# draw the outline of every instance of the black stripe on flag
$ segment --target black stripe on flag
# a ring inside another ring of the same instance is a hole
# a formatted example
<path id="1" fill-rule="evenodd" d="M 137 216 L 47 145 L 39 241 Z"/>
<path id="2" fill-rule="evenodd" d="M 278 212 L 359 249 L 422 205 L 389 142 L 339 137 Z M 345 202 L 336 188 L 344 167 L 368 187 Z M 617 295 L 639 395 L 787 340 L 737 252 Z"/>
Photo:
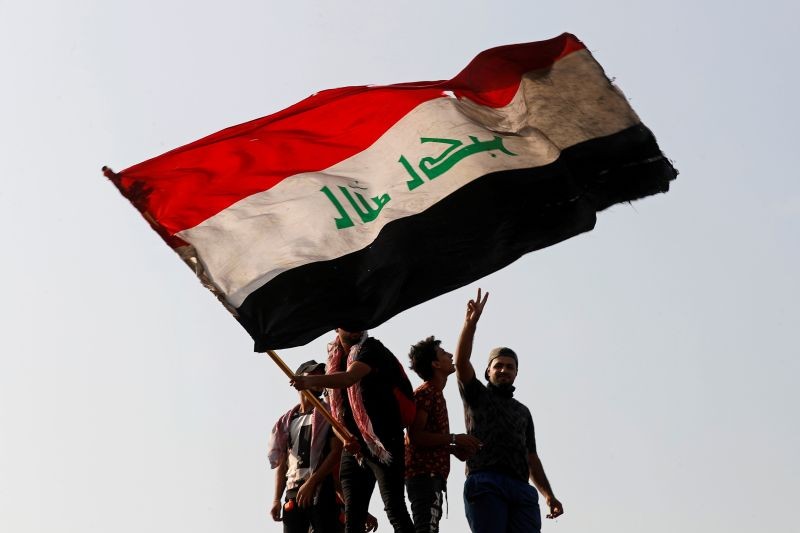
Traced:
<path id="1" fill-rule="evenodd" d="M 257 352 L 303 345 L 338 326 L 353 331 L 373 328 L 408 308 L 472 282 L 511 263 L 523 255 L 593 229 L 597 212 L 611 205 L 667 191 L 677 172 L 662 154 L 650 130 L 640 124 L 609 136 L 587 141 L 564 150 L 555 162 L 541 167 L 495 172 L 478 178 L 421 213 L 387 223 L 370 246 L 333 260 L 311 263 L 284 272 L 248 296 L 238 310 L 238 319 L 253 338 Z"/>

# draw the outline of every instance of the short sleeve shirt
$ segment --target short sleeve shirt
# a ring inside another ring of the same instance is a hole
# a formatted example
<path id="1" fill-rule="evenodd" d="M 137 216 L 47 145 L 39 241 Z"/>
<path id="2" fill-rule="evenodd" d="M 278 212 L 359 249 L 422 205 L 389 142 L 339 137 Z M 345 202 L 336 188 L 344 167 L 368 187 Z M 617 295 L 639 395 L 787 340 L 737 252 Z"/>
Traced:
<path id="1" fill-rule="evenodd" d="M 287 477 L 287 489 L 292 489 L 296 488 L 304 482 L 310 475 L 311 470 L 310 457 L 313 413 L 303 413 L 297 412 L 292 417 L 289 424 L 289 447 Z"/>
<path id="2" fill-rule="evenodd" d="M 406 479 L 421 475 L 436 475 L 446 479 L 449 473 L 450 465 L 449 446 L 425 447 L 416 446 L 409 442 L 406 447 L 405 461 L 406 465 Z M 414 391 L 414 398 L 417 410 L 424 410 L 427 414 L 427 421 L 423 428 L 425 432 L 450 435 L 449 421 L 446 403 L 442 391 L 438 390 L 429 382 L 425 382 Z"/>
<path id="3" fill-rule="evenodd" d="M 466 431 L 481 441 L 483 445 L 477 454 L 466 461 L 467 474 L 483 470 L 497 471 L 524 481 L 529 478 L 528 454 L 536 452 L 534 427 L 531 414 L 527 407 L 511 397 L 500 394 L 474 377 L 469 383 L 459 383 L 459 389 L 464 406 Z"/>
<path id="4" fill-rule="evenodd" d="M 360 382 L 364 404 L 376 435 L 386 446 L 402 445 L 404 427 L 402 423 L 394 392 L 395 386 L 400 382 L 407 379 L 398 360 L 379 340 L 370 337 L 364 343 L 354 360 L 370 366 L 370 371 Z M 360 432 L 355 423 L 347 394 L 343 394 L 344 422 L 348 429 L 356 436 L 360 436 Z M 410 384 L 408 390 L 410 394 Z"/>

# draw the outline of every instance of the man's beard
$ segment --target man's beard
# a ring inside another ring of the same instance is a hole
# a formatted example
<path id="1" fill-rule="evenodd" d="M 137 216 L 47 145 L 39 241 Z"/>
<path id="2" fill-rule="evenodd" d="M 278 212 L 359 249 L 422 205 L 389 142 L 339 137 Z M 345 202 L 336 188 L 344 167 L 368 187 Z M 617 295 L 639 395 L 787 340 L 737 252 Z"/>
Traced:
<path id="1" fill-rule="evenodd" d="M 512 397 L 515 390 L 515 387 L 510 383 L 505 383 L 495 384 L 489 381 L 489 388 L 495 393 L 501 396 L 506 397 Z"/>

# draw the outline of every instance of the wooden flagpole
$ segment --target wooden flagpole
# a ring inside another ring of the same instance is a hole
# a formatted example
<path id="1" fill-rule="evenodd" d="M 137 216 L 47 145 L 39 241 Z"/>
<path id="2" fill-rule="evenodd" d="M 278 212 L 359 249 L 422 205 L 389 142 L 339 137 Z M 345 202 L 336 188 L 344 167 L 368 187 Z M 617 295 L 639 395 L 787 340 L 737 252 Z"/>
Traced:
<path id="1" fill-rule="evenodd" d="M 345 446 L 357 446 L 357 442 L 353 436 L 344 425 L 334 418 L 330 412 L 325 407 L 322 403 L 311 391 L 303 390 L 302 393 L 311 404 L 321 412 L 330 423 L 337 437 L 342 441 Z M 287 376 L 291 379 L 295 379 L 295 374 L 275 351 L 267 349 L 266 353 Z"/>
<path id="2" fill-rule="evenodd" d="M 359 445 L 357 440 L 353 436 L 339 421 L 335 419 L 318 398 L 314 394 L 307 390 L 303 390 L 302 393 L 311 404 L 323 414 L 330 423 L 335 434 L 343 443 L 346 448 L 352 451 L 355 455 L 359 455 Z M 278 355 L 277 353 L 272 350 L 265 351 L 269 356 L 286 375 L 291 379 L 295 379 L 295 374 Z M 102 166 L 102 173 L 117 186 L 126 198 L 133 202 L 120 188 L 118 175 L 108 166 Z M 146 219 L 156 228 L 154 221 L 150 219 L 148 213 L 142 212 Z M 231 311 L 226 305 L 226 310 Z"/>

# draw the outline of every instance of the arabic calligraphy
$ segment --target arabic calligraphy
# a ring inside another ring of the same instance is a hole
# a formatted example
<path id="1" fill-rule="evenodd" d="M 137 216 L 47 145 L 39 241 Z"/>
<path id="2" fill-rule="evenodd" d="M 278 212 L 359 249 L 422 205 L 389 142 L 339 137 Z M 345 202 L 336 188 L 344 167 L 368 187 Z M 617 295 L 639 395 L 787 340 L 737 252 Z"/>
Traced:
<path id="1" fill-rule="evenodd" d="M 447 145 L 443 152 L 435 157 L 425 157 L 420 160 L 418 168 L 429 180 L 433 180 L 442 175 L 463 159 L 481 152 L 488 152 L 491 157 L 496 157 L 495 150 L 499 151 L 510 156 L 517 156 L 503 146 L 503 140 L 499 135 L 488 141 L 480 141 L 476 136 L 469 136 L 471 143 L 466 145 L 458 139 L 434 138 L 423 137 L 419 140 L 422 144 L 435 142 Z M 409 190 L 413 190 L 425 182 L 405 156 L 401 155 L 399 161 L 412 178 L 406 182 Z"/>
<path id="2" fill-rule="evenodd" d="M 401 155 L 398 161 L 412 178 L 405 182 L 410 192 L 425 183 L 424 177 L 431 181 L 452 169 L 456 164 L 465 158 L 484 152 L 495 158 L 498 152 L 511 156 L 517 156 L 503 145 L 503 138 L 496 135 L 490 140 L 481 142 L 476 136 L 469 136 L 469 144 L 457 139 L 425 137 L 420 138 L 420 144 L 437 143 L 444 145 L 444 150 L 437 156 L 422 157 L 416 166 L 412 165 L 406 156 Z M 320 190 L 333 205 L 339 216 L 333 219 L 338 230 L 353 227 L 358 219 L 364 224 L 374 221 L 391 199 L 387 193 L 367 198 L 368 188 L 359 185 L 355 182 L 346 187 L 340 185 L 332 189 L 324 185 Z"/>
<path id="3" fill-rule="evenodd" d="M 352 194 L 345 186 L 338 186 L 339 191 L 349 204 L 364 224 L 375 220 L 383 208 L 391 199 L 388 194 L 383 194 L 370 198 L 375 205 L 374 208 L 370 203 L 361 193 L 354 191 Z M 325 185 L 320 189 L 332 203 L 340 216 L 334 220 L 337 229 L 342 229 L 354 226 L 353 219 L 334 193 Z"/>

